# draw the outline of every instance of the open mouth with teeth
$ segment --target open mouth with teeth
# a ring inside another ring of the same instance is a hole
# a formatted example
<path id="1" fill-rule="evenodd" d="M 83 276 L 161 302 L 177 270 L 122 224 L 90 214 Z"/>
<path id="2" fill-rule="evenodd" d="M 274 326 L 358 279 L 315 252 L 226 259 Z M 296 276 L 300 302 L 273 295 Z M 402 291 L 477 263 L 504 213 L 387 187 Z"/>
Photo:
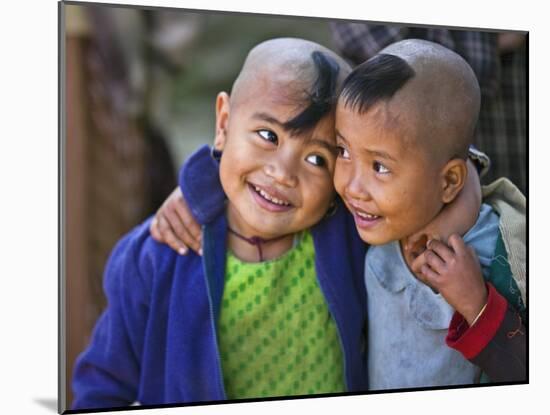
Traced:
<path id="1" fill-rule="evenodd" d="M 357 216 L 361 217 L 362 219 L 369 220 L 374 220 L 380 218 L 380 216 L 370 214 L 359 211 L 356 211 Z"/>
<path id="2" fill-rule="evenodd" d="M 285 211 L 290 210 L 293 206 L 289 201 L 278 198 L 273 195 L 269 193 L 264 189 L 258 186 L 248 183 L 249 189 L 257 203 L 263 208 L 269 211 L 274 212 L 281 212 Z"/>
<path id="3" fill-rule="evenodd" d="M 369 228 L 374 226 L 380 222 L 382 218 L 382 216 L 371 214 L 354 208 L 352 211 L 355 219 L 356 225 L 360 228 Z"/>

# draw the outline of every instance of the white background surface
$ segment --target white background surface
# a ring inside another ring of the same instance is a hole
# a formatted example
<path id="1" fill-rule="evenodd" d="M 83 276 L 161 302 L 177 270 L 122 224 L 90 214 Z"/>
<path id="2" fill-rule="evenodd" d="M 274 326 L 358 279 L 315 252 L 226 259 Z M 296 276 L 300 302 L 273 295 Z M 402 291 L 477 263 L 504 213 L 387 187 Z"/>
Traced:
<path id="1" fill-rule="evenodd" d="M 0 279 L 1 335 L 0 346 L 1 414 L 54 414 L 57 390 L 57 280 L 58 276 L 57 219 L 58 210 L 57 61 L 57 5 L 55 0 L 12 1 L 2 3 L 0 80 L 1 110 L 0 185 L 2 190 L 0 212 L 3 220 L 0 255 L 1 263 Z M 541 413 L 535 407 L 543 403 L 550 392 L 548 366 L 549 287 L 550 267 L 544 266 L 547 247 L 543 238 L 548 232 L 547 196 L 549 192 L 547 171 L 550 135 L 547 127 L 550 110 L 548 83 L 548 15 L 540 1 L 536 7 L 525 1 L 509 5 L 501 1 L 385 1 L 375 2 L 339 0 L 335 3 L 306 1 L 247 2 L 243 1 L 135 1 L 134 4 L 362 19 L 385 21 L 530 30 L 530 179 L 529 183 L 530 223 L 529 243 L 530 275 L 530 385 L 507 387 L 301 400 L 230 405 L 119 412 L 137 414 L 181 414 L 244 413 L 298 411 L 321 413 L 392 413 L 484 414 Z"/>

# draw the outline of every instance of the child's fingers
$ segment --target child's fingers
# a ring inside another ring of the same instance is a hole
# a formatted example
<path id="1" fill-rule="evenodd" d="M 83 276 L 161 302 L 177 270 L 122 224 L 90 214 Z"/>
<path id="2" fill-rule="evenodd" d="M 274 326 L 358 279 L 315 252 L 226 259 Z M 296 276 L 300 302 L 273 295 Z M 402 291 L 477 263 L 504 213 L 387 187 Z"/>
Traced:
<path id="1" fill-rule="evenodd" d="M 186 225 L 182 221 L 180 217 L 175 210 L 167 207 L 163 212 L 166 219 L 168 221 L 171 228 L 170 230 L 174 233 L 177 240 L 182 242 L 186 246 L 192 248 L 196 253 L 200 248 L 200 242 L 196 240 L 190 232 Z"/>
<path id="2" fill-rule="evenodd" d="M 161 234 L 159 229 L 157 216 L 155 216 L 152 220 L 150 225 L 149 230 L 153 239 L 157 241 L 158 242 L 164 242 L 164 241 Z"/>
<path id="3" fill-rule="evenodd" d="M 173 232 L 169 231 L 168 231 L 165 237 L 166 241 L 166 242 L 170 247 L 181 255 L 185 255 L 188 253 L 188 249 L 184 243 L 177 238 Z"/>
<path id="4" fill-rule="evenodd" d="M 466 253 L 466 246 L 462 238 L 457 234 L 452 234 L 449 238 L 448 240 L 449 244 L 453 250 L 457 255 Z"/>
<path id="5" fill-rule="evenodd" d="M 200 226 L 195 220 L 190 211 L 190 210 L 185 201 L 182 197 L 178 197 L 177 202 L 174 207 L 175 212 L 188 232 L 190 240 L 186 242 L 195 250 L 199 250 L 202 240 L 202 231 Z"/>
<path id="6" fill-rule="evenodd" d="M 158 227 L 162 236 L 163 242 L 170 246 L 170 247 L 181 255 L 187 254 L 188 250 L 187 245 L 176 236 L 171 228 L 170 224 L 162 214 L 158 213 L 156 217 L 158 223 Z"/>
<path id="7" fill-rule="evenodd" d="M 424 251 L 424 252 L 415 258 L 412 263 L 411 266 L 412 271 L 416 274 L 420 273 L 421 271 L 422 266 L 426 264 L 426 257 L 425 255 L 427 251 Z"/>
<path id="8" fill-rule="evenodd" d="M 439 255 L 430 249 L 428 249 L 424 254 L 427 266 L 437 274 L 441 274 L 445 271 L 446 267 L 445 262 L 441 259 Z M 424 269 L 424 265 L 421 269 L 421 273 Z"/>
<path id="9" fill-rule="evenodd" d="M 452 260 L 454 253 L 446 244 L 438 240 L 430 240 L 427 245 L 429 250 L 431 250 L 437 254 L 444 262 L 448 262 Z"/>
<path id="10" fill-rule="evenodd" d="M 438 283 L 439 276 L 435 271 L 431 269 L 429 265 L 425 264 L 421 267 L 419 274 L 418 272 L 418 275 L 419 279 L 424 283 L 433 289 L 438 290 L 438 286 L 437 281 Z"/>

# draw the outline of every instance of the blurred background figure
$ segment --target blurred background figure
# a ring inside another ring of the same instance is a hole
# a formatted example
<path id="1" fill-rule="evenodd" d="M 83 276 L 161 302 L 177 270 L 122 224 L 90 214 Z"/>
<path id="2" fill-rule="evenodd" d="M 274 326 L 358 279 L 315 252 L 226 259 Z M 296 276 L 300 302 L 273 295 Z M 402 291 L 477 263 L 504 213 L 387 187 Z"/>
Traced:
<path id="1" fill-rule="evenodd" d="M 461 55 L 472 67 L 481 86 L 482 98 L 480 114 L 475 140 L 475 145 L 490 156 L 492 163 L 490 171 L 483 180 L 487 183 L 501 176 L 509 177 L 525 195 L 526 189 L 527 140 L 526 129 L 527 112 L 526 101 L 527 82 L 526 73 L 527 47 L 525 34 L 451 30 L 440 28 L 429 28 L 342 22 L 330 22 L 330 28 L 339 53 L 355 66 L 370 58 L 391 43 L 408 38 L 419 38 L 439 43 Z"/>

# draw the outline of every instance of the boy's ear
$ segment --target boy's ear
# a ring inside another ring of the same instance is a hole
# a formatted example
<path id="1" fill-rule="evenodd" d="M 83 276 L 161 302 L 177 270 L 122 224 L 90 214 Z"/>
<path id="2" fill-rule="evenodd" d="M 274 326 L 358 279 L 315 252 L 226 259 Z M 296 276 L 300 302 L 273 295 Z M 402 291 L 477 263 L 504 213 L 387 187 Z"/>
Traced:
<path id="1" fill-rule="evenodd" d="M 221 151 L 225 145 L 227 134 L 227 130 L 230 108 L 229 95 L 225 92 L 221 92 L 217 94 L 216 103 L 216 119 L 215 128 L 216 128 L 214 144 L 214 148 Z"/>
<path id="2" fill-rule="evenodd" d="M 442 196 L 442 203 L 449 203 L 453 201 L 464 186 L 466 182 L 468 172 L 467 169 L 466 161 L 462 159 L 456 158 L 449 161 L 444 167 L 442 174 L 443 183 Z"/>

